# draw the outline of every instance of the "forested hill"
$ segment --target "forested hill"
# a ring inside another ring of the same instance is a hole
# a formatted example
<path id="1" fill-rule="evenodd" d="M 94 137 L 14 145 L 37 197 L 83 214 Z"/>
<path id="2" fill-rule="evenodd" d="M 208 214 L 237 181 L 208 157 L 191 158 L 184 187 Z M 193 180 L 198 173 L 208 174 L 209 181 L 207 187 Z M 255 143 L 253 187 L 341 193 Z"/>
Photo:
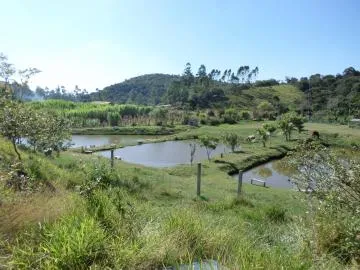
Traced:
<path id="1" fill-rule="evenodd" d="M 91 93 L 91 100 L 101 100 L 119 103 L 130 103 L 151 105 L 160 103 L 183 107 L 187 107 L 191 109 L 235 107 L 242 109 L 254 110 L 267 108 L 266 110 L 282 113 L 288 110 L 296 110 L 304 114 L 312 114 L 314 118 L 337 121 L 341 118 L 360 117 L 360 72 L 352 67 L 346 68 L 341 74 L 331 75 L 314 74 L 308 77 L 299 78 L 291 78 L 287 77 L 285 83 L 273 79 L 258 81 L 256 77 L 258 71 L 257 67 L 251 70 L 248 66 L 241 66 L 236 73 L 230 69 L 221 72 L 215 69 L 208 73 L 202 64 L 195 75 L 192 71 L 189 62 L 181 76 L 161 74 L 154 74 L 139 76 L 111 86 L 106 87 L 96 93 Z"/>
<path id="2" fill-rule="evenodd" d="M 125 103 L 146 105 L 169 104 L 177 108 L 196 110 L 214 108 L 221 109 L 233 107 L 242 110 L 251 110 L 255 114 L 266 111 L 266 114 L 278 115 L 290 110 L 295 110 L 305 115 L 311 114 L 314 119 L 344 122 L 353 117 L 360 118 L 360 72 L 352 67 L 346 68 L 341 74 L 331 75 L 314 74 L 308 77 L 298 78 L 287 77 L 285 81 L 281 82 L 274 79 L 262 80 L 256 79 L 259 70 L 256 66 L 253 70 L 248 66 L 240 66 L 236 72 L 228 69 L 222 72 L 216 68 L 207 73 L 205 65 L 201 65 L 196 73 L 191 71 L 191 64 L 187 63 L 185 69 L 181 75 L 153 74 L 138 76 L 110 86 L 89 94 L 85 89 L 81 90 L 76 85 L 75 90 L 69 92 L 63 86 L 51 90 L 38 88 L 33 92 L 25 86 L 14 83 L 12 85 L 15 97 L 23 100 L 46 99 L 60 99 L 85 102 L 92 101 L 109 101 L 115 103 Z"/>
<path id="3" fill-rule="evenodd" d="M 176 80 L 180 79 L 180 76 L 175 75 L 161 74 L 148 74 L 128 79 L 123 82 L 119 83 L 106 87 L 102 90 L 95 93 L 90 94 L 92 100 L 103 100 L 110 101 L 118 103 L 129 103 L 140 104 L 155 105 L 161 103 L 162 99 L 171 83 Z"/>

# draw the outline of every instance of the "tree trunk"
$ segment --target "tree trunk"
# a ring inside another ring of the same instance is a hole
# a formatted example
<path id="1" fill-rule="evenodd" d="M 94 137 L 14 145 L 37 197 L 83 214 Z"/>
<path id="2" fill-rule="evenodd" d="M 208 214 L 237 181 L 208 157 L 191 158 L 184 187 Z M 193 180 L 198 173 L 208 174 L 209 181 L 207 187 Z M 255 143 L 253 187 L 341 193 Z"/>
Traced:
<path id="1" fill-rule="evenodd" d="M 208 158 L 209 162 L 210 160 L 210 153 L 207 147 L 206 149 L 207 154 Z"/>
<path id="2" fill-rule="evenodd" d="M 22 160 L 21 157 L 20 153 L 19 153 L 17 148 L 16 145 L 15 139 L 12 139 L 12 143 L 14 150 L 17 155 L 19 160 L 21 161 Z"/>

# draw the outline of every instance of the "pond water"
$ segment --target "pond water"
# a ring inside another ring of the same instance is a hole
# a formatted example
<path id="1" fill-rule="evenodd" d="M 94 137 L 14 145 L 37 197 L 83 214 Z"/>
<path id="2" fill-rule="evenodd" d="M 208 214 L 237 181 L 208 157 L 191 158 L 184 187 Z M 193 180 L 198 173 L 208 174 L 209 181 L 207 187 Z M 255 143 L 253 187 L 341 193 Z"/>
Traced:
<path id="1" fill-rule="evenodd" d="M 295 186 L 289 181 L 291 174 L 289 170 L 283 167 L 280 160 L 275 160 L 277 161 L 272 161 L 259 166 L 253 168 L 243 173 L 243 182 L 247 183 L 251 183 L 251 179 L 253 178 L 264 181 L 266 182 L 266 186 L 271 187 L 283 188 L 287 188 L 291 189 Z M 238 173 L 232 176 L 238 180 Z M 262 185 L 259 183 L 255 183 L 253 184 Z"/>
<path id="2" fill-rule="evenodd" d="M 114 155 L 120 157 L 123 161 L 154 167 L 170 167 L 182 164 L 190 164 L 190 145 L 191 141 L 166 141 L 168 142 L 151 143 L 133 146 L 130 146 L 115 150 Z M 197 144 L 197 146 L 194 158 L 194 162 L 195 162 L 207 159 L 206 149 Z M 230 151 L 226 146 L 219 144 L 216 149 L 211 152 L 211 157 Z M 97 153 L 110 159 L 110 151 L 102 151 Z"/>
<path id="3" fill-rule="evenodd" d="M 148 139 L 153 139 L 158 137 L 159 136 L 139 135 L 74 135 L 73 134 L 71 143 L 72 143 L 74 148 L 84 146 L 84 147 L 92 145 L 98 146 L 114 144 L 120 144 L 124 145 L 137 143 L 138 141 L 142 141 Z"/>

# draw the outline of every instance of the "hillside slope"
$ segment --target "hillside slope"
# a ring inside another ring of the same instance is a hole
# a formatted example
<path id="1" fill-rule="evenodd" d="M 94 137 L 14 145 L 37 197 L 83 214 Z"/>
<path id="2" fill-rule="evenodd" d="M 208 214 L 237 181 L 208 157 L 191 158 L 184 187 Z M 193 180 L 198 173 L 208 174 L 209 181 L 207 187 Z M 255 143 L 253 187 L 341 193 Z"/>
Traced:
<path id="1" fill-rule="evenodd" d="M 91 100 L 102 100 L 114 102 L 119 103 L 130 103 L 139 104 L 154 105 L 159 104 L 167 89 L 171 82 L 180 77 L 176 75 L 160 74 L 148 74 L 128 79 L 123 82 L 108 86 L 101 90 L 97 93 L 91 93 Z"/>
<path id="2" fill-rule="evenodd" d="M 123 82 L 109 86 L 108 86 L 96 93 L 91 93 L 91 99 L 109 101 L 116 103 L 126 103 L 139 104 L 154 105 L 167 102 L 166 96 L 166 92 L 171 83 L 180 79 L 180 76 L 164 74 L 148 74 L 128 79 Z M 228 105 L 232 105 L 250 109 L 256 106 L 263 101 L 267 100 L 271 102 L 278 97 L 280 101 L 280 103 L 287 107 L 296 104 L 300 104 L 304 97 L 303 92 L 296 87 L 290 84 L 261 87 L 251 87 L 251 88 L 239 91 L 232 91 L 234 86 L 224 83 L 216 84 L 216 88 L 219 88 L 223 90 L 229 101 Z"/>
<path id="3" fill-rule="evenodd" d="M 230 103 L 236 106 L 244 108 L 248 108 L 255 107 L 263 101 L 268 101 L 272 103 L 276 103 L 278 102 L 284 106 L 289 107 L 293 106 L 297 107 L 303 103 L 304 99 L 304 93 L 294 86 L 287 84 L 282 85 L 277 85 L 266 87 L 255 87 L 243 90 L 239 93 L 233 93 L 229 94 Z"/>

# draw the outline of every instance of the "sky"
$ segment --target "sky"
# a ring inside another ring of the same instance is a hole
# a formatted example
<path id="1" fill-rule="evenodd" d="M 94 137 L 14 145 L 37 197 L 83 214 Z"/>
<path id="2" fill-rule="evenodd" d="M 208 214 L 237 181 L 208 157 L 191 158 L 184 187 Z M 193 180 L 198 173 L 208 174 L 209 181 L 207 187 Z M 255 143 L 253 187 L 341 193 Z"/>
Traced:
<path id="1" fill-rule="evenodd" d="M 354 0 L 225 0 L 97 0 L 65 0 L 59 1 L 37 0 L 0 0 L 2 26 L 0 28 L 0 49 L 18 69 L 35 67 L 43 71 L 30 82 L 31 87 L 39 86 L 52 88 L 63 85 L 69 90 L 74 89 L 75 85 L 93 91 L 138 75 L 154 73 L 181 74 L 186 63 L 191 62 L 195 74 L 200 65 L 204 64 L 209 72 L 214 68 L 223 70 L 230 68 L 235 71 L 240 65 L 259 66 L 259 79 L 275 78 L 282 81 L 287 76 L 302 77 L 317 73 L 324 74 L 336 74 L 351 66 L 360 69 L 360 0 Z"/>

